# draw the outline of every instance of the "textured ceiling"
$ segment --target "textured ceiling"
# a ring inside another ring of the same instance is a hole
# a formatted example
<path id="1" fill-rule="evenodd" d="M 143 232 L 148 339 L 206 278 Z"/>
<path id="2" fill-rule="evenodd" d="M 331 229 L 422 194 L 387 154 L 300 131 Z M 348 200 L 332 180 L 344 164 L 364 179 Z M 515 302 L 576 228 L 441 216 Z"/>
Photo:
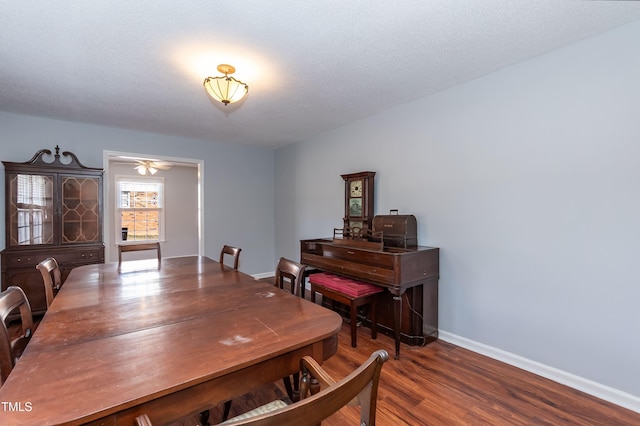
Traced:
<path id="1" fill-rule="evenodd" d="M 418 0 L 414 1 L 248 0 L 224 1 L 110 0 L 98 1 L 60 0 L 47 2 L 0 0 L 0 110 L 222 142 L 275 148 L 304 139 L 383 110 L 416 99 L 639 19 L 640 2 L 624 1 L 514 0 Z M 207 75 L 217 75 L 216 65 L 227 62 L 238 68 L 235 77 L 249 85 L 249 95 L 240 103 L 225 107 L 208 99 L 201 84 Z"/>

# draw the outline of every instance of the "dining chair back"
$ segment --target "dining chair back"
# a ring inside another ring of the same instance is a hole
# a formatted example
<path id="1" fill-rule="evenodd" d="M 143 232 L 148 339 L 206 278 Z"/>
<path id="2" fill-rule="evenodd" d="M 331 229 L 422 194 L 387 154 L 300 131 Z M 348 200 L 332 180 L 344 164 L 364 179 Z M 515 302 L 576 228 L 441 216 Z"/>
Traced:
<path id="1" fill-rule="evenodd" d="M 298 296 L 300 295 L 299 285 L 304 285 L 303 282 L 305 267 L 297 262 L 281 257 L 276 267 L 275 276 L 275 285 L 281 289 L 284 289 L 285 281 L 289 281 L 291 294 Z M 291 376 L 287 376 L 283 378 L 283 383 L 288 396 L 290 400 L 295 401 L 299 400 L 299 373 L 295 373 Z M 232 401 L 226 401 L 223 413 L 223 420 L 226 420 L 229 413 Z M 201 420 L 201 424 L 207 422 Z M 206 415 L 204 412 L 200 414 Z"/>
<path id="2" fill-rule="evenodd" d="M 275 285 L 281 289 L 284 289 L 285 281 L 289 281 L 291 294 L 298 296 L 302 295 L 300 286 L 304 286 L 304 277 L 305 269 L 304 265 L 288 259 L 281 257 L 276 267 L 275 278 Z M 283 378 L 284 385 L 289 398 L 293 401 L 297 401 L 299 398 L 299 391 L 298 384 L 299 374 L 295 373 L 291 376 L 287 376 Z"/>
<path id="3" fill-rule="evenodd" d="M 240 253 L 242 249 L 234 247 L 228 245 L 224 245 L 221 251 L 219 259 L 219 263 L 222 265 L 226 264 L 224 262 L 226 256 L 231 256 L 233 263 L 233 269 L 238 269 L 239 257 Z"/>
<path id="4" fill-rule="evenodd" d="M 305 269 L 304 265 L 288 259 L 281 257 L 277 265 L 275 273 L 275 285 L 284 290 L 285 281 L 289 281 L 291 293 L 298 296 L 301 294 L 300 286 L 304 285 L 304 275 Z"/>
<path id="5" fill-rule="evenodd" d="M 0 383 L 4 383 L 15 365 L 16 361 L 21 355 L 30 339 L 33 331 L 33 320 L 30 305 L 24 292 L 20 287 L 14 286 L 10 286 L 0 294 L 0 319 L 2 323 L 0 334 Z M 19 309 L 21 324 L 21 334 L 17 337 L 10 336 L 6 323 L 7 316 Z"/>
<path id="6" fill-rule="evenodd" d="M 161 250 L 159 241 L 154 243 L 126 244 L 118 245 L 118 264 L 121 265 L 122 261 L 122 253 L 128 252 L 141 251 L 152 250 L 156 250 L 157 252 L 158 265 L 162 264 L 161 263 Z"/>
<path id="7" fill-rule="evenodd" d="M 369 426 L 375 426 L 379 381 L 383 364 L 388 360 L 388 353 L 383 350 L 377 350 L 357 369 L 344 378 L 338 381 L 334 380 L 312 357 L 306 356 L 301 360 L 302 377 L 301 382 L 301 401 L 287 405 L 279 401 L 272 402 L 236 417 L 230 419 L 220 424 L 239 426 L 305 426 L 320 425 L 322 421 L 335 413 L 345 406 L 352 405 L 360 406 L 360 425 Z M 152 420 L 146 413 L 136 418 L 136 426 L 152 426 Z"/>
<path id="8" fill-rule="evenodd" d="M 223 245 L 220 254 L 219 258 L 219 262 L 222 266 L 226 266 L 224 262 L 225 258 L 231 256 L 233 263 L 233 269 L 238 270 L 239 256 L 242 249 L 235 247 L 227 245 Z M 205 410 L 199 413 L 199 421 L 201 425 L 207 425 L 210 414 L 210 410 Z M 224 403 L 223 410 L 222 419 L 223 421 L 227 419 L 231 408 L 232 400 L 228 400 Z"/>
<path id="9" fill-rule="evenodd" d="M 62 284 L 60 269 L 58 264 L 55 258 L 49 257 L 38 264 L 35 268 L 40 271 L 43 278 L 47 309 L 51 304 L 55 296 L 60 289 Z"/>

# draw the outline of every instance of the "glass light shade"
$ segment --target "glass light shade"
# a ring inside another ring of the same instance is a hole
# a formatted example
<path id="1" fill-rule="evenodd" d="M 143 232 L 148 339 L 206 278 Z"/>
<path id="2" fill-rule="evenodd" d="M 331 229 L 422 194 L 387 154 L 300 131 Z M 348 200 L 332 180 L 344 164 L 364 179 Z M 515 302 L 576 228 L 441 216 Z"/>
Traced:
<path id="1" fill-rule="evenodd" d="M 225 104 L 226 105 L 239 101 L 248 93 L 248 86 L 232 77 L 226 76 L 214 77 L 207 77 L 203 83 L 206 91 L 212 98 Z"/>
<path id="2" fill-rule="evenodd" d="M 148 171 L 151 175 L 153 175 L 158 171 L 155 168 L 147 165 L 138 165 L 138 166 L 134 168 L 137 170 L 140 175 L 146 175 Z"/>

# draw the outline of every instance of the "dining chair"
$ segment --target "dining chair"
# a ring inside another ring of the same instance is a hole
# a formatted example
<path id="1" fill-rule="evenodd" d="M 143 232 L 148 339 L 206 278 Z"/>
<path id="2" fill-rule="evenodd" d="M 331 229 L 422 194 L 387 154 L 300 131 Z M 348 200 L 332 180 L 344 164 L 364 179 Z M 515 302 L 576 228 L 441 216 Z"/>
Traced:
<path id="1" fill-rule="evenodd" d="M 284 289 L 284 285 L 287 280 L 290 284 L 290 290 L 292 294 L 300 296 L 301 292 L 300 287 L 304 285 L 304 275 L 305 269 L 304 265 L 288 259 L 281 257 L 277 265 L 275 273 L 275 285 L 281 289 Z"/>
<path id="2" fill-rule="evenodd" d="M 304 275 L 305 269 L 304 265 L 288 259 L 281 257 L 277 264 L 275 274 L 275 286 L 284 289 L 285 282 L 289 282 L 291 294 L 300 295 L 299 287 L 304 284 Z M 288 396 L 290 400 L 295 401 L 299 400 L 299 373 L 294 373 L 293 377 L 287 376 L 282 379 Z M 226 401 L 224 407 L 222 419 L 226 421 L 231 407 L 231 401 Z M 201 425 L 205 425 L 208 419 L 205 412 L 201 412 L 200 421 Z"/>
<path id="3" fill-rule="evenodd" d="M 276 267 L 275 276 L 275 285 L 281 289 L 284 289 L 285 282 L 288 281 L 290 285 L 290 289 L 291 293 L 297 296 L 301 296 L 301 287 L 304 286 L 304 280 L 305 266 L 294 261 L 281 257 Z M 299 398 L 299 392 L 298 385 L 299 373 L 293 373 L 293 386 L 292 383 L 292 379 L 288 376 L 283 379 L 285 388 L 289 397 L 293 401 L 297 401 Z"/>
<path id="4" fill-rule="evenodd" d="M 233 269 L 238 269 L 239 257 L 240 253 L 242 249 L 234 247 L 228 245 L 224 245 L 221 251 L 219 261 L 220 265 L 224 265 L 224 260 L 227 255 L 232 257 L 233 261 Z"/>
<path id="5" fill-rule="evenodd" d="M 0 332 L 0 382 L 4 383 L 15 365 L 17 359 L 21 356 L 31 337 L 33 330 L 33 320 L 29 302 L 24 292 L 20 287 L 14 286 L 10 286 L 0 294 L 0 319 L 2 323 L 2 332 Z M 21 324 L 21 335 L 15 338 L 10 335 L 6 323 L 6 318 L 18 308 L 19 309 Z"/>
<path id="6" fill-rule="evenodd" d="M 219 263 L 224 266 L 225 265 L 224 261 L 226 257 L 231 256 L 233 263 L 233 269 L 238 270 L 239 256 L 242 249 L 227 245 L 223 245 L 221 250 L 219 259 Z M 208 409 L 199 413 L 199 421 L 201 426 L 207 425 L 210 413 Z M 223 410 L 222 419 L 223 421 L 227 419 L 231 408 L 232 400 L 229 400 L 224 403 Z"/>
<path id="7" fill-rule="evenodd" d="M 305 356 L 301 361 L 302 378 L 301 383 L 301 400 L 288 405 L 282 401 L 274 401 L 221 423 L 222 425 L 247 426 L 305 426 L 320 425 L 321 422 L 347 405 L 355 405 L 360 406 L 360 425 L 369 426 L 375 426 L 378 388 L 380 376 L 383 364 L 388 360 L 388 353 L 384 350 L 377 350 L 359 367 L 343 379 L 336 381 L 311 357 Z M 143 414 L 135 419 L 137 426 L 152 426 L 151 418 L 147 414 Z"/>
<path id="8" fill-rule="evenodd" d="M 159 242 L 152 243 L 127 244 L 118 245 L 118 263 L 120 267 L 122 260 L 122 253 L 127 252 L 141 251 L 152 250 L 156 250 L 157 252 L 158 265 L 160 266 L 161 262 L 161 248 Z"/>
<path id="9" fill-rule="evenodd" d="M 135 426 L 153 426 L 150 419 L 147 414 L 143 414 L 138 416 L 135 418 Z"/>
<path id="10" fill-rule="evenodd" d="M 49 308 L 55 296 L 60 289 L 62 284 L 60 269 L 58 264 L 55 258 L 49 257 L 38 264 L 35 268 L 40 271 L 43 278 L 45 292 L 46 304 L 47 308 Z"/>

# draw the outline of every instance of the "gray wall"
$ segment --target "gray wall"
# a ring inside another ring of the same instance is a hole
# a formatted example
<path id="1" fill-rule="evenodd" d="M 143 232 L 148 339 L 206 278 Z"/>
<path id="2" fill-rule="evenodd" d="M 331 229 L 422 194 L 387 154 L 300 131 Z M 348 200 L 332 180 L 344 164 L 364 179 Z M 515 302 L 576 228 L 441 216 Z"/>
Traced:
<path id="1" fill-rule="evenodd" d="M 640 97 L 640 23 L 635 23 L 346 126 L 310 140 L 276 151 L 276 254 L 298 257 L 298 239 L 332 235 L 332 227 L 340 227 L 343 213 L 343 185 L 339 174 L 369 170 L 376 171 L 375 214 L 385 214 L 391 209 L 418 216 L 419 244 L 441 247 L 439 314 L 441 334 L 461 338 L 526 359 L 623 393 L 640 409 L 640 341 L 636 336 L 640 320 L 640 288 L 637 267 L 640 251 L 640 124 L 638 104 Z"/>
<path id="2" fill-rule="evenodd" d="M 76 153 L 87 166 L 102 166 L 102 151 L 140 152 L 205 160 L 205 254 L 216 258 L 223 243 L 243 247 L 240 268 L 250 273 L 272 272 L 277 256 L 299 257 L 299 239 L 330 235 L 333 227 L 341 226 L 343 186 L 340 174 L 368 170 L 376 171 L 376 214 L 395 208 L 418 217 L 420 244 L 441 247 L 440 314 L 441 337 L 464 339 L 521 357 L 592 382 L 599 389 L 610 387 L 631 398 L 637 410 L 640 405 L 640 344 L 635 336 L 639 321 L 637 305 L 640 295 L 635 265 L 640 251 L 640 137 L 638 114 L 640 58 L 637 53 L 640 23 L 635 23 L 557 51 L 280 150 L 273 152 L 194 140 L 23 116 L 0 112 L 0 137 L 3 161 L 27 161 L 37 149 L 59 146 Z M 4 210 L 1 211 L 0 233 L 4 234 Z"/>
<path id="3" fill-rule="evenodd" d="M 0 160 L 26 162 L 39 149 L 47 148 L 53 150 L 57 143 L 63 151 L 73 151 L 84 165 L 92 167 L 103 167 L 103 151 L 150 153 L 162 156 L 204 160 L 204 227 L 205 255 L 217 259 L 223 243 L 243 248 L 240 260 L 240 269 L 251 274 L 265 273 L 274 270 L 275 261 L 274 246 L 273 159 L 274 155 L 272 151 L 197 140 L 40 118 L 0 112 L 0 139 L 2 146 Z M 4 207 L 0 214 L 0 235 L 4 235 Z M 4 191 L 0 191 L 0 204 L 4 206 Z M 0 177 L 0 183 L 4 188 L 4 173 Z M 5 242 L 4 237 L 0 242 L 0 247 L 4 248 Z"/>

